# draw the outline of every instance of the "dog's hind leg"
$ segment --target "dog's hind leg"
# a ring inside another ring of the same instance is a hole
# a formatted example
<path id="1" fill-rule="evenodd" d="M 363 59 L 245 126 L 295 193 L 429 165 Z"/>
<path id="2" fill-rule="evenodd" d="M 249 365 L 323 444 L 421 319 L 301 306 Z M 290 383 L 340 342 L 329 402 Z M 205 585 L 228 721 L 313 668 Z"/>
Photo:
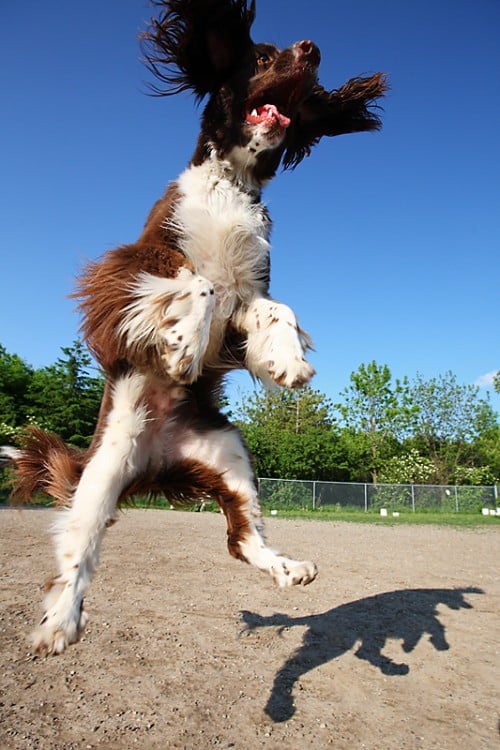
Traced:
<path id="1" fill-rule="evenodd" d="M 48 593 L 45 603 L 46 611 L 33 637 L 35 652 L 43 654 L 61 653 L 69 644 L 77 640 L 86 623 L 87 616 L 83 609 L 83 598 L 99 559 L 100 544 L 106 527 L 113 522 L 117 501 L 123 490 L 141 469 L 145 458 L 140 439 L 144 432 L 147 420 L 147 412 L 142 400 L 144 380 L 141 375 L 133 374 L 122 377 L 113 384 L 109 412 L 102 417 L 101 432 L 98 443 L 83 471 L 69 509 L 61 510 L 55 529 L 55 540 L 59 571 L 59 575 L 48 584 Z"/>
<path id="2" fill-rule="evenodd" d="M 179 448 L 183 459 L 192 461 L 206 489 L 207 494 L 217 499 L 227 521 L 228 547 L 231 555 L 252 565 L 269 574 L 280 587 L 311 583 L 317 575 L 316 565 L 308 561 L 297 561 L 275 551 L 267 545 L 264 534 L 264 527 L 258 495 L 255 476 L 247 450 L 239 431 L 228 424 L 223 429 L 191 432 L 185 435 Z"/>

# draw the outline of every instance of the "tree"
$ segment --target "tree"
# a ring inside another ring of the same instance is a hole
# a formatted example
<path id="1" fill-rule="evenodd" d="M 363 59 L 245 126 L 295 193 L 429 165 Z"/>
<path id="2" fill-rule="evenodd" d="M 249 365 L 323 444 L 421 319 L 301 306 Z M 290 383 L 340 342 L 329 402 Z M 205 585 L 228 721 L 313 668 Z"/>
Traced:
<path id="1" fill-rule="evenodd" d="M 256 391 L 243 397 L 237 411 L 237 422 L 243 432 L 249 447 L 256 461 L 258 475 L 271 478 L 278 477 L 292 479 L 330 479 L 336 455 L 336 433 L 333 420 L 333 407 L 331 401 L 318 391 L 306 387 L 298 390 L 285 389 Z"/>
<path id="2" fill-rule="evenodd" d="M 494 388 L 499 394 L 500 392 L 500 370 L 499 370 L 494 377 L 493 382 Z"/>
<path id="3" fill-rule="evenodd" d="M 351 385 L 341 393 L 344 401 L 337 406 L 347 428 L 363 437 L 372 481 L 376 482 L 381 467 L 394 450 L 395 444 L 407 431 L 412 410 L 407 379 L 393 381 L 389 367 L 372 362 L 367 365 L 361 364 L 357 372 L 353 372 L 350 377 Z"/>
<path id="4" fill-rule="evenodd" d="M 62 347 L 63 357 L 58 358 L 55 364 L 35 371 L 31 381 L 28 395 L 32 414 L 38 424 L 47 429 L 55 432 L 64 440 L 78 446 L 85 447 L 89 444 L 96 424 L 103 388 L 103 378 L 99 376 L 92 376 L 89 370 L 92 361 L 82 342 L 76 340 L 72 347 Z"/>
<path id="5" fill-rule="evenodd" d="M 27 395 L 34 372 L 33 368 L 16 354 L 9 354 L 4 347 L 0 345 L 0 438 L 2 442 L 14 442 L 18 427 L 27 421 L 29 414 L 29 402 Z"/>
<path id="6" fill-rule="evenodd" d="M 16 354 L 9 354 L 4 347 L 0 344 L 0 421 L 15 426 L 25 421 L 27 417 L 27 403 L 26 394 L 33 375 L 33 369 Z"/>
<path id="7" fill-rule="evenodd" d="M 443 375 L 425 381 L 419 373 L 411 387 L 411 399 L 414 407 L 412 424 L 415 444 L 436 466 L 438 482 L 446 484 L 454 481 L 456 470 L 459 465 L 471 460 L 474 454 L 474 443 L 497 425 L 496 415 L 488 401 L 480 398 L 478 386 L 458 384 L 454 373 L 448 372 Z"/>
<path id="8" fill-rule="evenodd" d="M 312 427 L 329 428 L 334 423 L 333 404 L 325 395 L 307 386 L 300 389 L 262 389 L 243 396 L 236 414 L 237 419 L 243 422 L 250 422 L 256 425 L 270 427 L 280 430 L 285 430 L 298 434 L 302 434 Z"/>
<path id="9" fill-rule="evenodd" d="M 474 444 L 474 465 L 488 468 L 495 479 L 495 483 L 500 483 L 500 425 L 497 423 L 483 431 Z"/>

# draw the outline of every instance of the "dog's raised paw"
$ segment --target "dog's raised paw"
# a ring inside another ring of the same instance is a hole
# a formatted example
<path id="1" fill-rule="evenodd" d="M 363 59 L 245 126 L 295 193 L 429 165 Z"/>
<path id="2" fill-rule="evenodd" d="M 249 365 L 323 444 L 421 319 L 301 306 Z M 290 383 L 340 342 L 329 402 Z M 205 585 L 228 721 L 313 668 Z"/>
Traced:
<path id="1" fill-rule="evenodd" d="M 186 290 L 176 295 L 167 310 L 166 316 L 161 325 L 164 340 L 165 350 L 162 358 L 166 372 L 175 380 L 181 383 L 191 383 L 200 375 L 203 365 L 203 358 L 209 341 L 211 320 L 215 302 L 213 286 L 201 276 L 194 276 Z"/>
<path id="2" fill-rule="evenodd" d="M 277 385 L 288 388 L 299 388 L 307 384 L 311 380 L 315 373 L 314 367 L 303 358 L 296 357 L 289 363 L 284 371 L 280 373 L 276 372 L 275 368 L 270 367 L 270 373 Z"/>

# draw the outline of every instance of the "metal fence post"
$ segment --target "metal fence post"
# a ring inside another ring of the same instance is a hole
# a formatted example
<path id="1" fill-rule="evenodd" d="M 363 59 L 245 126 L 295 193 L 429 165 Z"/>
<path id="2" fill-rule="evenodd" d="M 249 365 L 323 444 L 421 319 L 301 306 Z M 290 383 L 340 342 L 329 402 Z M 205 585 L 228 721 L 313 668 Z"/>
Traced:
<path id="1" fill-rule="evenodd" d="M 312 509 L 315 510 L 316 506 L 316 481 L 313 481 L 313 490 L 312 505 Z"/>
<path id="2" fill-rule="evenodd" d="M 411 484 L 411 488 L 412 504 L 412 512 L 415 513 L 415 489 L 413 484 Z"/>
<path id="3" fill-rule="evenodd" d="M 455 509 L 457 513 L 459 510 L 458 493 L 458 489 L 456 485 L 455 485 L 454 489 L 455 495 Z"/>
<path id="4" fill-rule="evenodd" d="M 368 510 L 368 487 L 366 483 L 364 483 L 364 496 L 365 508 L 365 512 L 369 511 Z"/>

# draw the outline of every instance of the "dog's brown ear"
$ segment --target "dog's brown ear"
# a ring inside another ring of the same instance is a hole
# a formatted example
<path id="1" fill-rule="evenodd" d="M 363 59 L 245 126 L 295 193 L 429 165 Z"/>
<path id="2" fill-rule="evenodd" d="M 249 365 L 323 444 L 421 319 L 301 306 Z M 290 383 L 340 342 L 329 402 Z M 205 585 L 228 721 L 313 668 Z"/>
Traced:
<path id="1" fill-rule="evenodd" d="M 216 90 L 231 76 L 242 58 L 246 56 L 252 44 L 250 29 L 255 17 L 255 0 L 223 0 L 152 0 L 161 9 L 158 18 L 152 19 L 149 29 L 141 36 L 146 65 L 161 85 L 151 85 L 153 92 L 158 95 L 169 95 L 191 89 L 199 99 Z"/>
<path id="2" fill-rule="evenodd" d="M 388 88 L 387 78 L 382 72 L 369 77 L 357 77 L 350 80 L 340 88 L 329 92 L 318 85 L 301 106 L 299 115 L 287 138 L 287 148 L 283 160 L 284 168 L 294 168 L 311 150 L 323 136 L 335 136 L 348 133 L 379 130 L 381 126 L 381 118 L 372 108 L 377 108 L 376 100 L 384 95 Z"/>

